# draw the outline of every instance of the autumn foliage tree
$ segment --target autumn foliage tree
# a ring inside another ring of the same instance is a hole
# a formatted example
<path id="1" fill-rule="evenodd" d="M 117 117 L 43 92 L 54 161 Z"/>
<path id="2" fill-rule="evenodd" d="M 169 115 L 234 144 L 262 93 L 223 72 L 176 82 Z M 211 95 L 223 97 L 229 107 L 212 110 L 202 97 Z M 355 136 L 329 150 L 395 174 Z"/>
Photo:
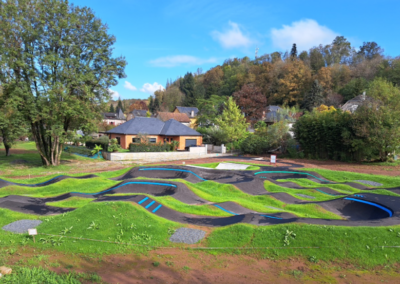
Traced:
<path id="1" fill-rule="evenodd" d="M 262 93 L 260 88 L 251 84 L 244 85 L 239 91 L 232 94 L 237 104 L 245 115 L 247 122 L 253 124 L 260 120 L 263 114 L 263 111 L 267 105 L 267 101 L 266 97 Z"/>
<path id="2" fill-rule="evenodd" d="M 148 107 L 144 101 L 140 100 L 139 100 L 137 101 L 136 101 L 132 104 L 129 106 L 129 111 L 132 112 L 134 110 L 146 110 L 147 112 L 148 108 Z"/>

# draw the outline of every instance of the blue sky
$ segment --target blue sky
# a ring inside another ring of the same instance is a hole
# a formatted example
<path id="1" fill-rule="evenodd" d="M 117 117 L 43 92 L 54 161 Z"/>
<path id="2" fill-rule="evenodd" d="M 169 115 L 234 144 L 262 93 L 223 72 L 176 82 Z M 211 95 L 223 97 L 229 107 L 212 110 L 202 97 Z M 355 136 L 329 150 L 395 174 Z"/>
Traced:
<path id="1" fill-rule="evenodd" d="M 260 0 L 174 0 L 170 1 L 162 0 L 70 0 L 74 5 L 91 7 L 95 13 L 103 22 L 108 24 L 110 33 L 116 36 L 115 56 L 124 55 L 128 63 L 126 70 L 127 78 L 121 80 L 117 86 L 111 88 L 116 99 L 119 95 L 122 99 L 139 98 L 148 98 L 155 90 L 165 87 L 167 79 L 176 79 L 188 72 L 194 72 L 200 67 L 204 72 L 223 62 L 226 58 L 248 56 L 254 59 L 255 47 L 259 47 L 259 55 L 276 51 L 290 50 L 292 43 L 296 43 L 299 50 L 307 50 L 315 45 L 331 43 L 335 36 L 343 35 L 357 48 L 365 41 L 374 41 L 384 48 L 386 55 L 395 56 L 400 55 L 400 33 L 398 15 L 400 1 L 394 0 L 301 1 L 289 0 L 274 1 Z"/>

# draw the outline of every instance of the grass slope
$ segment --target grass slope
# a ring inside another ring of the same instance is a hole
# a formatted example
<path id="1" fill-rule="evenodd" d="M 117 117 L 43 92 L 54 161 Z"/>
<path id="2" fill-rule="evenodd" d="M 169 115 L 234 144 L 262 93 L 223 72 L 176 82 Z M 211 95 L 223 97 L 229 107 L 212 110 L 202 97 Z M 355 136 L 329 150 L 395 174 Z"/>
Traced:
<path id="1" fill-rule="evenodd" d="M 216 163 L 211 163 L 197 164 L 193 165 L 196 166 L 208 168 L 216 169 L 219 164 L 221 163 L 217 162 L 214 162 Z M 249 165 L 249 167 L 245 170 L 259 170 L 260 168 L 259 166 L 255 166 L 247 163 L 233 162 L 225 162 L 227 163 L 231 163 L 242 164 Z"/>
<path id="2" fill-rule="evenodd" d="M 68 208 L 80 208 L 86 205 L 96 199 L 77 197 L 79 196 L 73 196 L 73 197 L 60 201 L 54 202 L 50 202 L 46 203 L 46 205 L 55 207 Z"/>
<path id="3" fill-rule="evenodd" d="M 270 249 L 260 250 L 259 252 L 263 258 L 277 259 L 286 258 L 292 256 L 304 256 L 312 262 L 316 262 L 322 260 L 329 263 L 338 261 L 360 265 L 367 267 L 371 267 L 379 265 L 389 265 L 400 261 L 399 248 L 386 248 L 381 246 L 400 246 L 400 226 L 386 227 L 356 227 L 350 228 L 342 227 L 296 224 L 262 227 L 256 227 L 243 224 L 239 224 L 228 227 L 215 229 L 208 239 L 207 246 L 214 247 L 283 247 L 287 249 Z M 322 247 L 317 249 L 289 249 L 292 247 Z M 248 253 L 245 251 L 237 251 L 233 250 L 233 252 L 240 253 Z M 214 251 L 216 255 L 222 251 Z"/>

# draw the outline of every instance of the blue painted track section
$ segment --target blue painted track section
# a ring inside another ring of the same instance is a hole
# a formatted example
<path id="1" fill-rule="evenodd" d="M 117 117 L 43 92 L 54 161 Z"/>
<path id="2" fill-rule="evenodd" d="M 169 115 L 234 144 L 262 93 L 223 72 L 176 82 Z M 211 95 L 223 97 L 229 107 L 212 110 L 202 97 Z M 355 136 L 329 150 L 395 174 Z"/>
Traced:
<path id="1" fill-rule="evenodd" d="M 152 206 L 155 202 L 156 201 L 154 201 L 150 202 L 147 206 L 144 207 L 147 209 Z"/>
<path id="2" fill-rule="evenodd" d="M 389 217 L 392 217 L 393 214 L 392 211 L 378 204 L 371 202 L 363 200 L 352 198 L 347 198 L 347 197 L 343 199 L 348 200 L 349 200 L 358 202 L 374 206 L 383 210 L 389 214 Z"/>
<path id="3" fill-rule="evenodd" d="M 138 170 L 140 171 L 144 171 L 157 170 L 170 171 L 185 172 L 190 173 L 194 175 L 200 179 L 204 181 L 205 181 L 207 180 L 201 177 L 195 173 L 191 171 L 187 170 L 175 169 L 159 168 L 142 168 Z"/>
<path id="4" fill-rule="evenodd" d="M 263 172 L 258 172 L 253 175 L 256 175 L 265 173 L 269 174 L 267 173 L 279 173 L 296 174 L 307 175 L 315 178 L 323 182 L 326 182 L 333 183 L 333 182 L 319 178 L 311 174 L 302 172 L 298 172 L 284 171 L 261 171 Z"/>
<path id="5" fill-rule="evenodd" d="M 319 189 L 315 189 L 318 191 L 324 194 L 332 196 L 336 196 L 338 195 L 328 193 L 323 191 Z"/>
<path id="6" fill-rule="evenodd" d="M 261 215 L 261 216 L 274 219 L 282 219 L 282 218 L 271 216 L 265 215 Z"/>
<path id="7" fill-rule="evenodd" d="M 159 205 L 151 212 L 154 213 L 162 207 L 161 203 L 160 205 Z"/>
<path id="8" fill-rule="evenodd" d="M 146 197 L 145 198 L 138 202 L 138 204 L 142 204 L 144 202 L 148 199 L 150 198 Z"/>
<path id="9" fill-rule="evenodd" d="M 164 186 L 173 187 L 177 187 L 176 185 L 163 183 L 145 182 L 127 182 L 111 188 L 107 190 L 95 193 L 88 193 L 74 192 L 71 193 L 75 194 L 93 195 L 95 195 L 102 194 L 113 190 L 126 185 L 131 184 L 138 184 L 153 185 Z"/>
<path id="10" fill-rule="evenodd" d="M 230 214 L 235 215 L 240 215 L 238 214 L 225 209 L 222 207 L 218 205 L 214 204 L 214 206 Z"/>

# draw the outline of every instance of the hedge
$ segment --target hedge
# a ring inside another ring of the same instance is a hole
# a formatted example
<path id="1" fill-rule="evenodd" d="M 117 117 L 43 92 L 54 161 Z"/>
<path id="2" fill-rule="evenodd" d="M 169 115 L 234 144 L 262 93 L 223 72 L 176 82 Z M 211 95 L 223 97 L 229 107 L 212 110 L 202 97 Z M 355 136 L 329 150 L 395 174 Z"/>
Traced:
<path id="1" fill-rule="evenodd" d="M 64 151 L 68 153 L 74 154 L 73 153 L 85 155 L 90 156 L 92 156 L 92 150 L 84 147 L 75 146 L 69 145 L 65 145 Z"/>
<path id="2" fill-rule="evenodd" d="M 156 144 L 141 143 L 137 144 L 131 143 L 129 146 L 129 151 L 132 152 L 169 152 L 173 151 L 173 145 L 168 143 L 164 144 L 160 142 Z"/>

